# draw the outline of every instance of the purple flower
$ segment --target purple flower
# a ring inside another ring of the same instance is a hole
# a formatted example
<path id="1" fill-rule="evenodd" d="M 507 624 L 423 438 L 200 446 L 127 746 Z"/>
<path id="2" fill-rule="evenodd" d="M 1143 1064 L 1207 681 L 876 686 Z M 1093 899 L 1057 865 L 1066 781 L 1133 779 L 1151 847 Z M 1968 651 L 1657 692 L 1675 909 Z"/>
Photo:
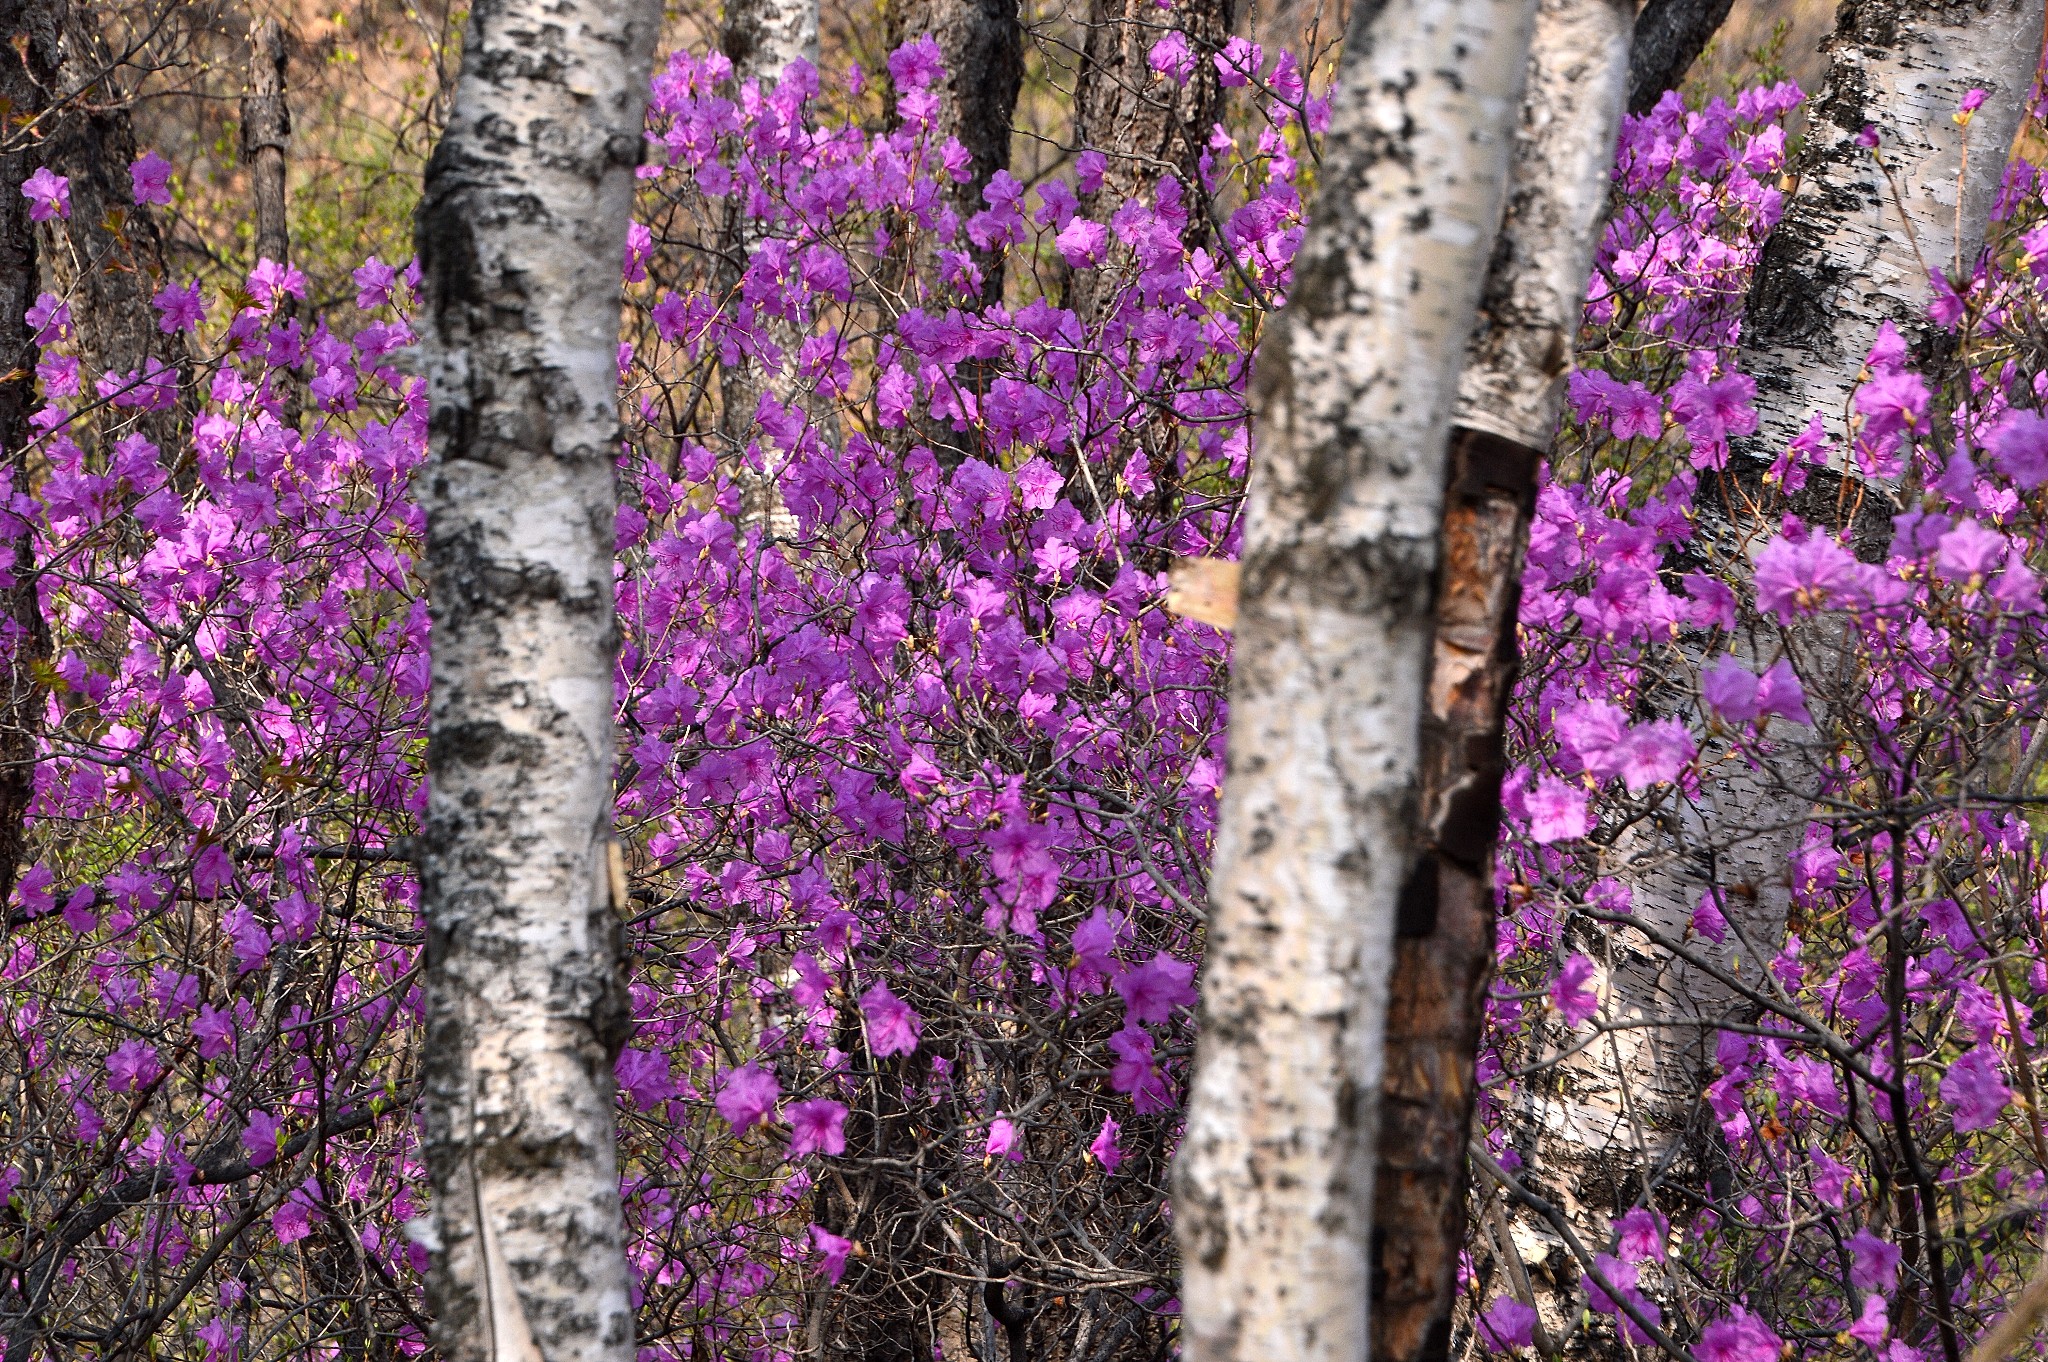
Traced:
<path id="1" fill-rule="evenodd" d="M 247 277 L 247 290 L 267 312 L 274 310 L 286 295 L 302 300 L 306 297 L 307 283 L 305 277 L 297 267 L 263 258 Z"/>
<path id="2" fill-rule="evenodd" d="M 1738 1305 L 1730 1317 L 1708 1325 L 1694 1349 L 1699 1362 L 1778 1362 L 1784 1345 L 1782 1340 L 1757 1318 Z"/>
<path id="3" fill-rule="evenodd" d="M 1247 85 L 1263 63 L 1263 51 L 1260 45 L 1239 37 L 1232 37 L 1213 59 L 1221 84 L 1226 87 L 1241 87 Z"/>
<path id="4" fill-rule="evenodd" d="M 792 1104 L 785 1110 L 785 1117 L 791 1129 L 788 1157 L 796 1158 L 815 1153 L 831 1156 L 843 1154 L 846 1143 L 844 1126 L 849 1111 L 844 1104 L 830 1099 L 813 1099 Z"/>
<path id="5" fill-rule="evenodd" d="M 1150 69 L 1166 76 L 1177 85 L 1184 85 L 1193 72 L 1196 61 L 1183 32 L 1174 30 L 1151 46 L 1147 58 Z"/>
<path id="6" fill-rule="evenodd" d="M 384 264 L 373 254 L 359 267 L 352 271 L 352 279 L 357 287 L 356 305 L 359 310 L 369 310 L 389 303 L 399 274 L 395 267 Z"/>
<path id="7" fill-rule="evenodd" d="M 109 1088 L 116 1092 L 127 1092 L 146 1087 L 163 1072 L 158 1054 L 154 1047 L 138 1039 L 130 1039 L 117 1046 L 106 1062 L 109 1078 Z"/>
<path id="8" fill-rule="evenodd" d="M 1620 773 L 1630 793 L 1640 793 L 1654 784 L 1673 782 L 1696 754 L 1697 749 L 1683 723 L 1675 719 L 1663 719 L 1636 726 L 1629 733 L 1624 750 Z"/>
<path id="9" fill-rule="evenodd" d="M 1860 433 L 1863 439 L 1875 443 L 1891 439 L 1908 430 L 1917 430 L 1923 423 L 1930 396 L 1926 383 L 1917 374 L 1901 371 L 1876 374 L 1858 390 L 1852 406 L 1865 419 Z"/>
<path id="10" fill-rule="evenodd" d="M 1762 710 L 1757 696 L 1758 678 L 1731 655 L 1723 655 L 1701 673 L 1702 699 L 1726 722 L 1736 725 L 1746 725 L 1757 717 Z"/>
<path id="11" fill-rule="evenodd" d="M 1013 1122 L 1006 1117 L 1000 1116 L 991 1121 L 987 1135 L 984 1154 L 985 1160 L 1002 1159 L 1009 1162 L 1021 1162 L 1025 1156 L 1017 1137 L 1018 1133 Z"/>
<path id="12" fill-rule="evenodd" d="M 1124 1157 L 1117 1140 L 1120 1124 L 1106 1115 L 1101 1127 L 1088 1148 L 1088 1152 L 1103 1168 L 1106 1174 L 1114 1176 Z"/>
<path id="13" fill-rule="evenodd" d="M 1973 519 L 1965 519 L 1953 529 L 1941 535 L 1938 541 L 1935 568 L 1937 575 L 1947 581 L 1974 587 L 1993 571 L 2005 555 L 2007 544 L 2005 536 L 1981 525 Z"/>
<path id="14" fill-rule="evenodd" d="M 1802 684 L 1789 659 L 1780 659 L 1758 680 L 1757 703 L 1762 714 L 1779 716 L 1800 724 L 1811 724 L 1813 720 L 1806 706 Z"/>
<path id="15" fill-rule="evenodd" d="M 883 1057 L 912 1052 L 917 1048 L 921 1031 L 921 1016 L 895 994 L 886 981 L 878 981 L 861 995 L 861 1006 L 867 1026 L 869 1048 L 876 1057 Z"/>
<path id="16" fill-rule="evenodd" d="M 1192 985 L 1195 969 L 1194 963 L 1182 961 L 1162 952 L 1144 965 L 1124 971 L 1115 978 L 1113 986 L 1126 1005 L 1129 1023 L 1159 1023 L 1167 1021 L 1175 1007 L 1192 1005 L 1196 1000 L 1196 993 Z"/>
<path id="17" fill-rule="evenodd" d="M 1651 1261 L 1664 1261 L 1669 1226 L 1663 1217 L 1647 1207 L 1633 1207 L 1614 1224 L 1618 1239 L 1617 1253 L 1624 1261 L 1635 1264 Z"/>
<path id="18" fill-rule="evenodd" d="M 1953 1110 L 1953 1125 L 1958 1134 L 1987 1129 L 1996 1125 L 2013 1094 L 2002 1079 L 2000 1060 L 1995 1050 L 1988 1045 L 1978 1044 L 1951 1064 L 1939 1087 L 1940 1096 Z"/>
<path id="19" fill-rule="evenodd" d="M 808 1230 L 815 1250 L 822 1256 L 821 1271 L 828 1281 L 836 1285 L 843 1275 L 848 1258 L 856 1248 L 854 1241 L 831 1232 L 813 1223 Z"/>
<path id="20" fill-rule="evenodd" d="M 669 1060 L 664 1056 L 630 1047 L 621 1051 L 615 1066 L 615 1075 L 619 1087 L 640 1110 L 650 1110 L 676 1093 Z"/>
<path id="21" fill-rule="evenodd" d="M 71 339 L 75 333 L 70 305 L 55 295 L 45 292 L 39 295 L 35 303 L 25 313 L 25 321 L 35 329 L 34 342 L 41 347 Z"/>
<path id="22" fill-rule="evenodd" d="M 1565 1020 L 1567 1025 L 1575 1029 L 1591 1018 L 1599 1009 L 1599 998 L 1596 990 L 1589 985 L 1597 972 L 1594 963 L 1583 954 L 1574 954 L 1563 966 L 1549 991 L 1550 1000 Z"/>
<path id="23" fill-rule="evenodd" d="M 1068 265 L 1074 268 L 1084 268 L 1098 264 L 1107 250 L 1108 230 L 1101 224 L 1085 218 L 1076 218 L 1055 237 L 1055 243 Z"/>
<path id="24" fill-rule="evenodd" d="M 232 1013 L 207 1005 L 201 1006 L 193 1024 L 193 1033 L 200 1039 L 199 1054 L 204 1059 L 214 1059 L 233 1050 L 238 1028 Z"/>
<path id="25" fill-rule="evenodd" d="M 1504 1295 L 1496 1298 L 1479 1318 L 1481 1338 L 1490 1351 L 1503 1353 L 1532 1345 L 1539 1312 L 1512 1297 Z"/>
<path id="26" fill-rule="evenodd" d="M 1581 837 L 1592 829 L 1585 792 L 1546 772 L 1539 778 L 1535 789 L 1525 798 L 1531 838 L 1541 844 Z"/>
<path id="27" fill-rule="evenodd" d="M 1888 1313 L 1885 1300 L 1881 1295 L 1872 1294 L 1865 1297 L 1859 1318 L 1845 1332 L 1875 1350 L 1889 1332 Z"/>
<path id="28" fill-rule="evenodd" d="M 893 80 L 901 90 L 921 90 L 939 81 L 945 74 L 942 53 L 935 39 L 928 34 L 897 48 L 886 61 Z"/>
<path id="29" fill-rule="evenodd" d="M 1899 1248 L 1874 1234 L 1867 1228 L 1861 1228 L 1844 1242 L 1851 1255 L 1850 1283 L 1856 1289 L 1867 1292 L 1886 1292 L 1893 1288 L 1902 1255 Z"/>
<path id="30" fill-rule="evenodd" d="M 155 295 L 153 304 L 160 314 L 159 329 L 166 334 L 194 330 L 205 315 L 205 306 L 199 284 L 195 279 L 183 289 L 168 284 Z"/>
<path id="31" fill-rule="evenodd" d="M 1952 118 L 1958 126 L 1968 127 L 1976 111 L 1981 108 L 1986 99 L 1986 92 L 1981 88 L 1974 87 L 1965 94 Z"/>
<path id="32" fill-rule="evenodd" d="M 47 167 L 39 167 L 22 185 L 20 193 L 31 201 L 30 216 L 32 221 L 41 222 L 56 218 L 68 219 L 71 211 L 70 196 L 70 182 L 68 177 L 55 174 Z"/>
<path id="33" fill-rule="evenodd" d="M 1172 1103 L 1164 1076 L 1153 1057 L 1152 1037 L 1140 1027 L 1127 1023 L 1122 1029 L 1110 1036 L 1109 1045 L 1118 1058 L 1110 1074 L 1111 1089 L 1132 1096 L 1134 1109 L 1142 1115 L 1170 1110 Z"/>
<path id="34" fill-rule="evenodd" d="M 1691 928 L 1698 936 L 1718 944 L 1725 941 L 1729 925 L 1720 904 L 1720 890 L 1710 887 L 1702 895 L 1691 917 Z"/>
<path id="35" fill-rule="evenodd" d="M 283 1122 L 267 1112 L 259 1109 L 250 1111 L 249 1119 L 241 1134 L 241 1142 L 248 1154 L 250 1163 L 258 1168 L 267 1166 L 277 1158 Z"/>
<path id="36" fill-rule="evenodd" d="M 152 151 L 147 153 L 131 164 L 132 197 L 135 204 L 169 205 L 171 201 L 168 185 L 172 167 L 170 163 Z"/>
<path id="37" fill-rule="evenodd" d="M 738 1134 L 768 1120 L 781 1092 L 775 1074 L 758 1063 L 751 1062 L 730 1072 L 720 1087 L 715 1099 L 716 1109 Z"/>
<path id="38" fill-rule="evenodd" d="M 2021 490 L 2029 491 L 2048 480 L 2048 420 L 2032 411 L 2016 410 L 2007 413 L 1990 435 L 1988 443 L 1993 458 Z"/>
<path id="39" fill-rule="evenodd" d="M 1853 601 L 1860 583 L 1859 564 L 1839 542 L 1825 535 L 1811 535 L 1797 542 L 1787 537 L 1776 538 L 1757 555 L 1755 578 L 1756 597 L 1759 608 L 1775 616 L 1781 624 L 1790 624 L 1795 617 Z"/>

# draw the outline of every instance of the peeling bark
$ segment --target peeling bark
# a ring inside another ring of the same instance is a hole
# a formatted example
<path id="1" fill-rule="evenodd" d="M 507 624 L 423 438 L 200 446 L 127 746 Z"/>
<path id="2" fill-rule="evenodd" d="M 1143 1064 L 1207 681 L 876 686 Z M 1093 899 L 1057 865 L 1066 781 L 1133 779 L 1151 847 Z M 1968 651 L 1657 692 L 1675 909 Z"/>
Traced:
<path id="1" fill-rule="evenodd" d="M 440 1354 L 452 1362 L 630 1362 L 635 1353 L 615 1154 L 613 1060 L 631 1025 L 608 863 L 616 632 L 612 588 L 620 270 L 660 7 L 656 0 L 479 0 L 470 15 L 452 120 L 429 166 L 417 228 L 425 291 L 423 344 L 432 393 L 432 457 L 421 476 L 433 621 L 428 808 L 420 846 L 428 999 L 423 1142 L 432 1183 L 429 1294 Z"/>
<path id="2" fill-rule="evenodd" d="M 1450 423 L 1481 281 L 1500 219 L 1535 7 L 1529 0 L 1395 0 L 1357 11 L 1339 78 L 1342 92 L 1323 154 L 1323 187 L 1299 258 L 1293 295 L 1261 348 L 1254 395 L 1259 453 L 1250 487 L 1231 705 L 1230 759 L 1214 860 L 1198 1054 L 1175 1180 L 1176 1227 L 1184 1255 L 1184 1354 L 1193 1362 L 1348 1362 L 1368 1356 L 1375 1139 L 1397 903 L 1426 848 L 1417 833 L 1423 716 Z"/>
<path id="3" fill-rule="evenodd" d="M 1513 683 L 1520 574 L 1539 465 L 1552 442 L 1607 193 L 1628 65 L 1631 16 L 1629 1 L 1544 0 L 1537 12 L 1506 208 L 1459 385 L 1457 419 L 1444 502 L 1432 653 L 1421 732 L 1421 825 L 1427 848 L 1401 895 L 1390 996 L 1376 1181 L 1372 1335 L 1374 1362 L 1417 1362 L 1448 1357 L 1459 1258 L 1465 1243 L 1467 1149 L 1475 1094 L 1474 1065 L 1496 946 L 1492 857 L 1497 836 L 1506 710 Z"/>

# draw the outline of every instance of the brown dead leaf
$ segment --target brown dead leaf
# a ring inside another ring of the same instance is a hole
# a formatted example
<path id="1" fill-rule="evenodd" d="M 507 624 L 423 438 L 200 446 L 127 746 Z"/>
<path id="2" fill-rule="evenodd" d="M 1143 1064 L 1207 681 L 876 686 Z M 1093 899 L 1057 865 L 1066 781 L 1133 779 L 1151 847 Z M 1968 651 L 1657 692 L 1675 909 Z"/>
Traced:
<path id="1" fill-rule="evenodd" d="M 1238 609 L 1240 566 L 1237 562 L 1205 557 L 1175 559 L 1170 569 L 1170 587 L 1165 604 L 1169 611 L 1225 631 L 1234 630 Z"/>

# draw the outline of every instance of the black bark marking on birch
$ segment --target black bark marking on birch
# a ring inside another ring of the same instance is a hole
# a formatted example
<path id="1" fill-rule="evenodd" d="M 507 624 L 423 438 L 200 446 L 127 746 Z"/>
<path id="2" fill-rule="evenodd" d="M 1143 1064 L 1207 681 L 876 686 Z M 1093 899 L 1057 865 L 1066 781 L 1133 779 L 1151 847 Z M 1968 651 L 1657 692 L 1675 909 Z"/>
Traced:
<path id="1" fill-rule="evenodd" d="M 1628 112 L 1639 115 L 1650 110 L 1667 90 L 1677 87 L 1731 12 L 1733 0 L 1648 0 L 1635 22 L 1628 83 Z"/>

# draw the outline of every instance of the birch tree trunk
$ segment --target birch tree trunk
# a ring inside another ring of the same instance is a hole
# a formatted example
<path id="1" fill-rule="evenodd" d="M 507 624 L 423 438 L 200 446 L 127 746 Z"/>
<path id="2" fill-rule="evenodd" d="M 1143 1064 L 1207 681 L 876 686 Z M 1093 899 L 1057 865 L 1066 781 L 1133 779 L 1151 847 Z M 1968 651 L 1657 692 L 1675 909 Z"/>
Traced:
<path id="1" fill-rule="evenodd" d="M 1465 1246 L 1467 1148 L 1475 1095 L 1475 1058 L 1496 949 L 1492 856 L 1497 835 L 1506 707 L 1512 689 L 1520 574 L 1539 465 L 1551 447 L 1608 190 L 1629 65 L 1632 0 L 1541 0 L 1535 21 L 1506 209 L 1459 384 L 1443 515 L 1433 648 L 1421 732 L 1421 822 L 1428 849 L 1401 896 L 1389 1008 L 1375 1195 L 1377 1270 L 1373 1275 L 1372 1357 L 1378 1362 L 1412 1362 L 1448 1356 L 1459 1257 Z"/>
<path id="2" fill-rule="evenodd" d="M 1724 577 L 1746 573 L 1742 558 L 1776 527 L 1753 522 L 1751 507 L 1777 504 L 1762 469 L 1818 411 L 1839 448 L 1846 445 L 1849 396 L 1882 321 L 1927 345 L 1928 268 L 1946 272 L 1975 260 L 2040 52 L 2043 14 L 2038 0 L 1999 0 L 1961 5 L 1870 0 L 1843 9 L 1792 203 L 1766 249 L 1750 294 L 1738 366 L 1758 380 L 1759 435 L 1740 442 L 1729 470 L 1702 479 L 1698 547 Z M 1617 1028 L 1559 1064 L 1546 1087 L 1529 1084 L 1534 1149 L 1525 1166 L 1549 1196 L 1604 1237 L 1609 1216 L 1653 1192 L 1660 1176 L 1712 1151 L 1686 1145 L 1713 1070 L 1714 1023 L 1742 1019 L 1742 1001 L 1715 977 L 1617 930 L 1604 945 L 1601 1021 Z M 1720 969 L 1754 978 L 1783 941 L 1791 899 L 1787 867 L 1803 840 L 1815 777 L 1791 759 L 1772 772 L 1726 762 L 1695 799 L 1666 819 L 1639 822 L 1613 848 L 1614 873 L 1630 887 L 1634 921 L 1679 940 L 1704 892 L 1716 888 L 1733 931 L 1726 943 L 1693 942 Z M 1857 522 L 1841 526 L 1864 558 L 1881 556 L 1889 539 L 1887 492 L 1843 495 L 1844 472 L 1821 470 L 1786 506 L 1812 523 L 1835 525 L 1844 506 L 1862 506 Z M 1840 635 L 1818 623 L 1804 627 L 1794 641 L 1808 676 L 1845 666 Z M 1734 652 L 1752 667 L 1769 661 L 1778 646 L 1776 630 L 1756 627 L 1732 639 Z M 1852 139 L 1868 123 L 1883 132 L 1884 158 L 1902 192 L 1896 202 L 1874 157 Z M 1576 1309 L 1577 1264 L 1560 1261 L 1555 1271 L 1565 1315 Z M 1979 86 L 1990 96 L 1965 130 L 1951 119 L 1965 92 Z M 1522 1241 L 1535 1266 L 1557 1247 L 1545 1229 Z M 1775 737 L 1792 752 L 1801 746 L 1790 727 L 1774 720 Z M 1682 710 L 1691 697 L 1661 697 Z"/>
<path id="3" fill-rule="evenodd" d="M 1362 1362 L 1368 1353 L 1375 1140 L 1397 905 L 1419 859 L 1420 742 L 1449 429 L 1478 294 L 1501 214 L 1533 16 L 1533 0 L 1391 0 L 1358 10 L 1339 75 L 1341 94 L 1323 154 L 1324 185 L 1297 263 L 1295 289 L 1262 347 L 1255 387 L 1258 451 L 1250 490 L 1231 702 L 1230 760 L 1214 860 L 1198 1054 L 1176 1174 L 1175 1221 L 1184 1259 L 1184 1355 L 1192 1362 Z"/>
<path id="4" fill-rule="evenodd" d="M 721 50 L 733 62 L 735 84 L 743 85 L 750 80 L 772 85 L 792 61 L 802 60 L 816 67 L 820 58 L 819 0 L 727 0 L 721 32 Z"/>
<path id="5" fill-rule="evenodd" d="M 479 0 L 471 10 L 451 122 L 429 166 L 417 227 L 425 290 L 423 349 L 432 389 L 432 457 L 421 477 L 433 622 L 428 807 L 422 839 L 422 900 L 427 923 L 428 1040 L 423 1052 L 424 1144 L 434 1195 L 426 1229 L 437 1349 L 452 1362 L 632 1362 L 634 1349 L 615 1150 L 613 1060 L 631 1025 L 610 869 L 613 662 L 617 643 L 612 586 L 620 272 L 660 7 L 656 0 Z"/>
<path id="6" fill-rule="evenodd" d="M 1974 265 L 2042 50 L 2043 8 L 2039 0 L 1984 0 L 1954 5 L 1932 0 L 1862 0 L 1842 10 L 1841 25 L 1825 45 L 1830 61 L 1827 82 L 1817 101 L 1805 150 L 1794 168 L 1799 187 L 1763 254 L 1747 303 L 1740 368 L 1757 380 L 1760 427 L 1748 450 L 1773 458 L 1818 410 L 1839 437 L 1851 390 L 1881 323 L 1890 319 L 1908 339 L 1925 338 L 1929 271 L 1960 273 Z M 1874 157 L 1854 139 L 1867 124 L 1879 128 L 1883 157 L 1901 194 L 1896 204 Z M 1983 88 L 1989 98 L 1964 130 L 1951 117 L 1970 89 Z"/>

